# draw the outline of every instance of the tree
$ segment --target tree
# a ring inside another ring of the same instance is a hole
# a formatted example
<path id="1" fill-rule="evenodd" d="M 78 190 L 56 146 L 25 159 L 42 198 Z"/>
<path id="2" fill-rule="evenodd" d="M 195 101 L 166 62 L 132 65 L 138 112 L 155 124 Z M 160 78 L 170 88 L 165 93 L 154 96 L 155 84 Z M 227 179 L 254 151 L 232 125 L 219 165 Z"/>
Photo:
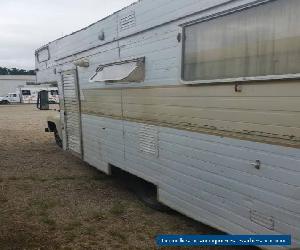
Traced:
<path id="1" fill-rule="evenodd" d="M 8 70 L 9 69 L 5 68 L 0 67 L 0 75 L 8 75 Z"/>
<path id="2" fill-rule="evenodd" d="M 5 67 L 0 67 L 0 75 L 35 75 L 35 71 L 33 70 L 28 70 L 13 68 L 10 69 Z"/>

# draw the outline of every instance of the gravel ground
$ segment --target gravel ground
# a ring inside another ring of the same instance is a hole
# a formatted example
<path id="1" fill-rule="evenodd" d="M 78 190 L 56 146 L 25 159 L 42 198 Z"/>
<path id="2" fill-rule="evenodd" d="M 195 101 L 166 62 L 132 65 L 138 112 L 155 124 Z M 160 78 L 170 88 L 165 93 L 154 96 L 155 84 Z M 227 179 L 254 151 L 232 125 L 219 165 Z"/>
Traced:
<path id="1" fill-rule="evenodd" d="M 159 234 L 208 234 L 217 232 L 213 229 L 176 213 L 163 213 L 155 211 L 147 207 L 137 199 L 135 195 L 123 188 L 118 181 L 101 173 L 57 147 L 54 142 L 53 135 L 44 133 L 45 119 L 52 111 L 39 111 L 31 105 L 11 105 L 7 106 L 0 106 L 0 249 L 156 249 L 154 237 Z M 248 250 L 251 248 L 230 248 L 221 247 L 225 250 L 238 249 Z"/>

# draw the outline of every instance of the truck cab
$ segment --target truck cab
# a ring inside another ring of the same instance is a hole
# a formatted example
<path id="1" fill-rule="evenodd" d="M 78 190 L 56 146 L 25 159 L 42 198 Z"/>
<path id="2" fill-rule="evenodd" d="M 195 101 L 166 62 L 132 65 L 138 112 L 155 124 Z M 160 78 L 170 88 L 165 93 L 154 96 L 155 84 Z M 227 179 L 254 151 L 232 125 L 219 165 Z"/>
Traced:
<path id="1" fill-rule="evenodd" d="M 20 95 L 17 93 L 8 93 L 6 96 L 2 97 L 0 97 L 0 104 L 5 104 L 16 103 L 20 103 Z"/>

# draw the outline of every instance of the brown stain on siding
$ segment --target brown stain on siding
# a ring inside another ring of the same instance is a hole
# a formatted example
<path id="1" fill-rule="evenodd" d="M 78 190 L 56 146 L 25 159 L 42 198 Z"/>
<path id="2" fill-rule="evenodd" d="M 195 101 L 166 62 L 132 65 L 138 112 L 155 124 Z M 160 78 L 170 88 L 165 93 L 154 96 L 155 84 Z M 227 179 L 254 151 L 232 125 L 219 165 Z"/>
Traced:
<path id="1" fill-rule="evenodd" d="M 82 103 L 82 113 L 87 114 L 106 117 L 179 129 L 227 137 L 300 148 L 300 81 L 274 81 L 270 83 L 264 82 L 242 85 L 242 93 L 235 93 L 233 84 L 221 85 L 174 86 L 166 87 L 131 88 L 123 89 L 83 89 L 84 99 Z"/>

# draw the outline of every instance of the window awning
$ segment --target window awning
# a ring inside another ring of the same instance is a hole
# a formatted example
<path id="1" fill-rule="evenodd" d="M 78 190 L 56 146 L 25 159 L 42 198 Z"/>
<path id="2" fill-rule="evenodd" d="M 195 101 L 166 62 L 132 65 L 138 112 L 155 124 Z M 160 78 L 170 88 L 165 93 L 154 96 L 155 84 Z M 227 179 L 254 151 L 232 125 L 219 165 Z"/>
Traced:
<path id="1" fill-rule="evenodd" d="M 90 82 L 140 82 L 144 80 L 144 58 L 138 58 L 140 59 L 135 59 L 133 60 L 113 63 L 105 65 L 100 65 L 97 69 L 96 73 L 90 78 Z"/>

